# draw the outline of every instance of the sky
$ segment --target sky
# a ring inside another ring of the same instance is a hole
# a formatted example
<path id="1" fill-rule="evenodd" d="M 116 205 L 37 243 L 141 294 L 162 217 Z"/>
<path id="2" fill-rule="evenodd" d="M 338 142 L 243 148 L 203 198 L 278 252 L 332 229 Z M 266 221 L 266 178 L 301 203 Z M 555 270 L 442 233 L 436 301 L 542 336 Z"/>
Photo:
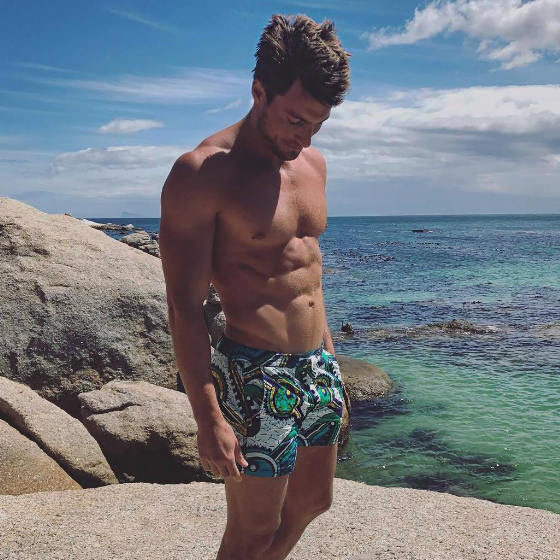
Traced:
<path id="1" fill-rule="evenodd" d="M 195 148 L 204 138 L 242 119 L 252 107 L 251 86 L 256 44 L 272 14 L 305 14 L 317 21 L 333 20 L 344 50 L 350 52 L 351 86 L 343 104 L 331 110 L 331 117 L 311 141 L 327 161 L 327 198 L 329 216 L 537 213 L 560 213 L 560 0 L 443 0 L 418 2 L 409 0 L 239 1 L 172 2 L 165 0 L 46 1 L 1 0 L 0 42 L 0 195 L 15 198 L 48 213 L 70 213 L 77 217 L 120 217 L 123 212 L 159 218 L 161 189 L 176 157 Z"/>

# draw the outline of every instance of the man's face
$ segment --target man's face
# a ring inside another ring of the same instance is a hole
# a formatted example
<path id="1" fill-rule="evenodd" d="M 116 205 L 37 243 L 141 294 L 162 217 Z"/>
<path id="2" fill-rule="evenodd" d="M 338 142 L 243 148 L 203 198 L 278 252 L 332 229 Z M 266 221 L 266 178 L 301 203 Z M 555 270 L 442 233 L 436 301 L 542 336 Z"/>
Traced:
<path id="1" fill-rule="evenodd" d="M 296 159 L 303 148 L 308 147 L 311 143 L 311 137 L 319 131 L 323 122 L 329 118 L 331 107 L 318 101 L 302 89 L 300 80 L 296 80 L 284 96 L 277 95 L 269 106 L 264 101 L 258 113 L 257 122 L 257 129 L 263 141 L 274 154 L 281 159 L 287 161 Z"/>

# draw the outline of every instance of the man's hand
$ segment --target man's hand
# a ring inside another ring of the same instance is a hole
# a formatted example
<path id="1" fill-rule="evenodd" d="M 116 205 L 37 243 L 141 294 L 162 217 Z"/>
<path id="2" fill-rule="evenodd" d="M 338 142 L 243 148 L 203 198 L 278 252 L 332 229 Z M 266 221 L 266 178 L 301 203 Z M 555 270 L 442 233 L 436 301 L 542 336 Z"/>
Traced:
<path id="1" fill-rule="evenodd" d="M 231 426 L 224 420 L 223 420 L 200 426 L 197 433 L 197 445 L 201 463 L 205 471 L 211 472 L 216 476 L 224 478 L 232 477 L 236 482 L 241 482 L 241 476 L 235 462 L 236 461 L 246 467 L 248 463 L 243 456 L 236 436 Z"/>

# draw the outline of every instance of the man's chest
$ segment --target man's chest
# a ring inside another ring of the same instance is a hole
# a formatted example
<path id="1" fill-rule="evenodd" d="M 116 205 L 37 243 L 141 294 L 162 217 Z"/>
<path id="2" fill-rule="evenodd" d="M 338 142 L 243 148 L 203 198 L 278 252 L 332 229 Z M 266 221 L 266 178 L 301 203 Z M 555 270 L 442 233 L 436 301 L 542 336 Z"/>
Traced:
<path id="1" fill-rule="evenodd" d="M 268 175 L 248 177 L 244 180 L 229 183 L 226 208 L 219 214 L 218 227 L 221 234 L 249 244 L 279 246 L 286 244 L 295 237 L 319 237 L 325 230 L 327 218 L 327 207 L 324 184 L 320 176 L 308 170 L 290 174 L 281 174 L 275 177 Z"/>

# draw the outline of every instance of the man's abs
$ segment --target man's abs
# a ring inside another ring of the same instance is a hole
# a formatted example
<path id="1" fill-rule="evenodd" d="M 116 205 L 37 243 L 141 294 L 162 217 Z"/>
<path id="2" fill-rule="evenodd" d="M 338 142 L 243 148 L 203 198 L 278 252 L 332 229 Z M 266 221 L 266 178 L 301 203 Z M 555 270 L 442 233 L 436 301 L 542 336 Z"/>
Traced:
<path id="1" fill-rule="evenodd" d="M 213 283 L 220 296 L 226 320 L 226 336 L 248 346 L 286 353 L 303 353 L 315 349 L 320 345 L 324 331 L 324 321 L 325 315 L 321 279 L 322 269 L 320 252 L 316 238 L 295 237 L 286 246 L 250 252 L 224 251 L 220 257 L 218 252 L 213 273 Z"/>

